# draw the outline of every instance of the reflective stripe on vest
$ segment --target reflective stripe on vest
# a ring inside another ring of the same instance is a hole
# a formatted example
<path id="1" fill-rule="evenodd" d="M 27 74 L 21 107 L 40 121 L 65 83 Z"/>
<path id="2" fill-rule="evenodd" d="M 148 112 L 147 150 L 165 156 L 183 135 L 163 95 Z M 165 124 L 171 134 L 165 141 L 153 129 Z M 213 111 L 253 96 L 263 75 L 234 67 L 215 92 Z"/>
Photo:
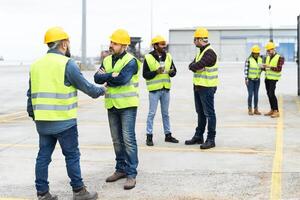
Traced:
<path id="1" fill-rule="evenodd" d="M 158 90 L 163 88 L 170 89 L 171 87 L 171 82 L 170 78 L 169 73 L 172 63 L 172 58 L 170 53 L 168 53 L 167 52 L 165 62 L 164 60 L 165 69 L 164 73 L 160 74 L 158 74 L 153 78 L 149 80 L 146 80 L 146 83 L 148 91 L 153 91 Z M 152 54 L 147 54 L 146 56 L 145 54 L 145 59 L 149 67 L 150 71 L 155 71 L 160 67 L 160 63 L 154 58 Z"/>
<path id="2" fill-rule="evenodd" d="M 266 79 L 271 80 L 279 80 L 281 76 L 281 72 L 277 72 L 273 71 L 269 68 L 266 68 L 266 74 L 265 72 Z M 275 68 L 277 67 L 280 56 L 281 55 L 277 54 L 271 59 L 270 56 L 267 56 L 266 61 L 266 65 L 270 66 L 271 68 Z"/>
<path id="3" fill-rule="evenodd" d="M 249 65 L 248 78 L 251 79 L 256 79 L 260 78 L 261 72 L 261 68 L 258 66 L 262 64 L 262 58 L 260 56 L 257 58 L 257 62 L 252 56 L 250 57 L 249 58 Z"/>
<path id="4" fill-rule="evenodd" d="M 194 73 L 193 82 L 194 85 L 208 87 L 215 87 L 217 86 L 219 81 L 218 78 L 218 68 L 217 61 L 216 64 L 214 66 L 210 67 L 204 67 L 204 69 L 202 70 L 200 70 Z M 196 62 L 200 61 L 206 51 L 210 49 L 213 50 L 211 47 L 212 46 L 207 46 L 202 52 L 198 52 L 195 61 Z"/>
<path id="5" fill-rule="evenodd" d="M 43 57 L 32 64 L 30 68 L 31 94 L 32 105 L 34 113 L 35 120 L 48 121 L 59 121 L 72 119 L 77 117 L 77 90 L 72 86 L 65 86 L 64 82 L 65 78 L 65 73 L 66 65 L 70 58 L 59 54 L 52 53 L 48 53 Z"/>
<path id="6" fill-rule="evenodd" d="M 137 64 L 138 66 L 138 70 L 137 74 L 134 74 L 129 82 L 121 86 L 114 87 L 110 86 L 108 88 L 106 92 L 105 99 L 105 108 L 109 109 L 113 107 L 120 109 L 130 107 L 137 107 L 139 103 L 138 92 L 138 78 L 139 70 L 141 65 L 140 61 L 130 54 L 126 53 L 124 56 L 115 63 L 114 68 L 112 65 L 112 55 L 106 57 L 103 61 L 103 65 L 107 73 L 120 72 L 132 59 L 136 59 Z"/>

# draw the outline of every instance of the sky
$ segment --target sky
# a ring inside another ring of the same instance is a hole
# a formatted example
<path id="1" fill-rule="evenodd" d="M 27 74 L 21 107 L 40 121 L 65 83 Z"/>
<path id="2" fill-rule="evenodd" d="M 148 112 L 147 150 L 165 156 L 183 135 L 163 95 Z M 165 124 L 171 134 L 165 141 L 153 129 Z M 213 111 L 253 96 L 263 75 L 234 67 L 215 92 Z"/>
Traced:
<path id="1" fill-rule="evenodd" d="M 296 27 L 297 23 L 297 17 L 300 13 L 300 0 L 254 0 L 250 1 L 242 0 L 211 0 L 207 1 L 199 0 L 108 0 L 87 0 L 87 56 L 98 56 L 109 44 L 109 37 L 113 31 L 119 28 L 123 28 L 127 30 L 131 36 L 137 36 L 142 37 L 142 48 L 149 48 L 151 36 L 162 35 L 168 39 L 169 29 L 176 28 L 185 28 L 202 26 L 206 27 L 213 26 L 253 26 L 270 27 L 270 20 L 268 6 L 271 3 L 271 20 L 273 27 L 290 26 Z M 71 46 L 71 53 L 74 55 L 81 55 L 81 10 L 82 0 L 0 0 L 0 55 L 6 60 L 31 61 L 43 55 L 47 51 L 47 47 L 43 42 L 44 35 L 47 29 L 54 26 L 62 26 L 70 36 Z M 152 18 L 151 15 L 151 4 L 152 6 Z"/>

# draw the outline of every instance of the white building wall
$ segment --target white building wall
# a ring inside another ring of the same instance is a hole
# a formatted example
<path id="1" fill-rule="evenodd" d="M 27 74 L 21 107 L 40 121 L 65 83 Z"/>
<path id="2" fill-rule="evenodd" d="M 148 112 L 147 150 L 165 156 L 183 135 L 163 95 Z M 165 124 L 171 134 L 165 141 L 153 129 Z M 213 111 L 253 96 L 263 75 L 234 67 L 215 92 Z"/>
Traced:
<path id="1" fill-rule="evenodd" d="M 243 61 L 247 58 L 250 53 L 250 49 L 253 44 L 258 44 L 261 46 L 263 55 L 265 53 L 264 46 L 268 42 L 269 38 L 269 29 L 246 29 L 248 28 L 235 29 L 225 28 L 223 29 L 209 29 L 209 41 L 211 45 L 218 55 L 219 61 Z M 175 60 L 180 61 L 191 61 L 195 56 L 197 49 L 193 43 L 193 37 L 194 29 L 177 29 L 169 31 L 169 50 Z M 277 44 L 284 43 L 291 43 L 295 44 L 295 53 L 297 48 L 296 43 L 296 29 L 273 29 L 274 42 Z"/>

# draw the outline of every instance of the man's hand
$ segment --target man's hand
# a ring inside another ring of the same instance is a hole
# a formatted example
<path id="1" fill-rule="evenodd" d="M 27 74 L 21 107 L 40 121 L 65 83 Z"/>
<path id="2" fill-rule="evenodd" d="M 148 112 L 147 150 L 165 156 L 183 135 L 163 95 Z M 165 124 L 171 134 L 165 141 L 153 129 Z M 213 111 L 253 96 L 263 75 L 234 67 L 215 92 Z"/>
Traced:
<path id="1" fill-rule="evenodd" d="M 107 90 L 107 86 L 108 88 L 107 83 L 106 81 L 102 86 L 106 93 Z"/>
<path id="2" fill-rule="evenodd" d="M 195 64 L 193 61 L 192 63 L 190 63 L 188 67 L 189 69 L 190 70 L 194 72 L 195 72 L 197 71 L 193 68 Z"/>
<path id="3" fill-rule="evenodd" d="M 248 79 L 245 79 L 245 83 L 247 87 L 249 82 Z"/>
<path id="4" fill-rule="evenodd" d="M 101 74 L 105 74 L 106 72 L 104 68 L 99 68 L 97 72 L 97 73 Z"/>
<path id="5" fill-rule="evenodd" d="M 171 68 L 168 73 L 171 74 L 175 71 L 174 68 Z"/>
<path id="6" fill-rule="evenodd" d="M 157 74 L 162 74 L 164 72 L 164 68 L 162 67 L 160 67 L 156 70 Z"/>
<path id="7" fill-rule="evenodd" d="M 118 72 L 113 72 L 112 75 L 113 78 L 117 77 L 119 74 Z"/>

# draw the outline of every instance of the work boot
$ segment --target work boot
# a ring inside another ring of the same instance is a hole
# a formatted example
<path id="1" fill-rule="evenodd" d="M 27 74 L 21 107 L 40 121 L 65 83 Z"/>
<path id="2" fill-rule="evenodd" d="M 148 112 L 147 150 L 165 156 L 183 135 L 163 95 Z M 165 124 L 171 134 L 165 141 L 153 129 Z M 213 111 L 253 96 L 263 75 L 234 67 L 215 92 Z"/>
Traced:
<path id="1" fill-rule="evenodd" d="M 152 141 L 153 135 L 151 134 L 147 134 L 146 145 L 149 146 L 153 146 L 154 145 L 153 140 Z"/>
<path id="2" fill-rule="evenodd" d="M 129 190 L 135 187 L 136 183 L 136 179 L 134 178 L 127 178 L 127 179 L 124 185 L 124 190 Z"/>
<path id="3" fill-rule="evenodd" d="M 278 110 L 274 110 L 271 116 L 271 118 L 276 118 L 280 117 L 279 111 Z"/>
<path id="4" fill-rule="evenodd" d="M 126 178 L 126 173 L 118 172 L 114 172 L 112 175 L 106 178 L 106 182 L 114 182 L 120 179 L 125 178 Z"/>
<path id="5" fill-rule="evenodd" d="M 261 112 L 258 111 L 258 108 L 255 108 L 254 110 L 254 114 L 257 115 L 261 115 Z"/>
<path id="6" fill-rule="evenodd" d="M 185 145 L 188 145 L 201 144 L 203 143 L 203 136 L 197 137 L 198 136 L 193 136 L 192 139 L 188 140 L 185 141 Z"/>
<path id="7" fill-rule="evenodd" d="M 253 113 L 252 108 L 248 108 L 248 115 L 253 115 Z"/>
<path id="8" fill-rule="evenodd" d="M 73 191 L 73 200 L 96 200 L 98 197 L 98 193 L 96 192 L 88 192 L 85 186 L 77 192 Z"/>
<path id="9" fill-rule="evenodd" d="M 49 190 L 47 193 L 43 194 L 38 194 L 37 197 L 38 195 L 38 200 L 58 200 L 58 199 L 57 195 L 54 195 L 50 194 Z"/>
<path id="10" fill-rule="evenodd" d="M 165 142 L 175 143 L 179 143 L 179 142 L 176 138 L 172 137 L 171 133 L 169 133 L 165 135 Z"/>
<path id="11" fill-rule="evenodd" d="M 264 116 L 271 116 L 272 115 L 274 111 L 272 110 L 268 111 L 270 112 L 264 114 Z"/>
<path id="12" fill-rule="evenodd" d="M 200 145 L 200 149 L 209 149 L 215 147 L 215 140 L 213 139 L 207 139 L 204 144 Z"/>

